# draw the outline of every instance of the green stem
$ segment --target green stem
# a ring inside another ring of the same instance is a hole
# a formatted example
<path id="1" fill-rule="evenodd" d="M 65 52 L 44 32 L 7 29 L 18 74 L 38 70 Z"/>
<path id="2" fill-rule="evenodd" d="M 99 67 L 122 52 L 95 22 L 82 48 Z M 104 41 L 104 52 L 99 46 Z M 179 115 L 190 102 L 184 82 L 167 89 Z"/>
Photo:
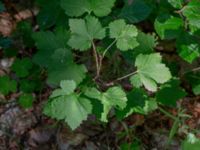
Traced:
<path id="1" fill-rule="evenodd" d="M 95 59 L 96 69 L 96 75 L 98 78 L 99 74 L 99 62 L 98 55 L 96 49 L 96 47 L 93 41 L 92 40 L 93 54 Z"/>
<path id="2" fill-rule="evenodd" d="M 116 79 L 115 81 L 119 81 L 129 77 L 137 73 L 137 71 L 135 71 L 131 73 Z"/>
<path id="3" fill-rule="evenodd" d="M 102 56 L 102 60 L 105 56 L 105 55 L 110 48 L 116 43 L 117 39 L 115 39 L 104 51 Z"/>
<path id="4" fill-rule="evenodd" d="M 115 39 L 104 51 L 102 55 L 103 56 L 100 56 L 98 67 L 97 72 L 97 76 L 94 78 L 98 78 L 100 74 L 102 65 L 102 62 L 108 50 L 115 44 L 117 40 Z"/>
<path id="5" fill-rule="evenodd" d="M 195 72 L 200 70 L 200 67 L 196 67 L 198 68 L 195 68 L 189 71 L 184 72 L 183 74 L 190 73 L 191 72 Z"/>
<path id="6" fill-rule="evenodd" d="M 162 108 L 160 107 L 157 108 L 164 114 L 170 118 L 174 120 L 177 120 L 177 118 L 173 115 Z"/>
<path id="7" fill-rule="evenodd" d="M 173 139 L 173 138 L 177 132 L 179 126 L 179 122 L 180 122 L 179 118 L 175 118 L 177 119 L 175 120 L 171 129 L 169 135 L 167 142 L 166 149 L 168 149 Z"/>
<path id="8" fill-rule="evenodd" d="M 116 79 L 106 84 L 106 86 L 110 86 L 114 85 L 114 81 L 115 82 L 122 80 L 131 76 L 137 73 L 137 71 L 135 71 L 131 73 Z"/>

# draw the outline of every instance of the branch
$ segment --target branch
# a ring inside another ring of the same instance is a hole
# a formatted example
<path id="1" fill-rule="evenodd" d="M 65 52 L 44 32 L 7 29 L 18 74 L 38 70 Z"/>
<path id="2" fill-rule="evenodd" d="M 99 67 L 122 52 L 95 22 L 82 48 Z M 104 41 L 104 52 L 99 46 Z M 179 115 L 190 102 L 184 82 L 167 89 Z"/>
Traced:
<path id="1" fill-rule="evenodd" d="M 115 39 L 104 51 L 102 56 L 102 60 L 105 56 L 105 55 L 110 48 L 116 43 L 117 39 Z"/>
<path id="2" fill-rule="evenodd" d="M 102 65 L 102 62 L 108 50 L 116 43 L 117 39 L 115 39 L 104 51 L 102 57 L 101 55 L 99 61 L 98 74 L 100 74 Z"/>
<path id="3" fill-rule="evenodd" d="M 115 81 L 120 81 L 133 75 L 137 73 L 137 71 L 135 71 L 131 73 L 116 79 Z"/>
<path id="4" fill-rule="evenodd" d="M 194 68 L 191 70 L 185 72 L 181 75 L 184 75 L 191 72 L 196 72 L 200 70 L 200 67 L 196 67 L 198 68 Z"/>
<path id="5" fill-rule="evenodd" d="M 96 67 L 96 74 L 95 78 L 99 77 L 99 62 L 98 55 L 96 49 L 96 47 L 93 41 L 92 40 L 93 54 L 95 59 Z"/>
<path id="6" fill-rule="evenodd" d="M 111 86 L 114 85 L 114 82 L 120 81 L 133 75 L 137 73 L 137 71 L 135 71 L 133 72 L 128 74 L 124 76 L 118 78 L 106 84 L 107 86 Z"/>

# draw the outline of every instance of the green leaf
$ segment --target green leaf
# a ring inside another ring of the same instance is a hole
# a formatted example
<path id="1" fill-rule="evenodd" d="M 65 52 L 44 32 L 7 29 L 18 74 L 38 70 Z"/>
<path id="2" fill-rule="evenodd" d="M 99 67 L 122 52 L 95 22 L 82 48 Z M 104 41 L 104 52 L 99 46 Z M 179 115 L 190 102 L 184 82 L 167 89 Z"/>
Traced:
<path id="1" fill-rule="evenodd" d="M 196 28 L 200 29 L 200 1 L 198 0 L 192 0 L 185 6 L 184 7 L 184 8 L 182 12 L 184 16 L 185 16 L 189 23 L 190 28 Z"/>
<path id="2" fill-rule="evenodd" d="M 29 47 L 33 47 L 34 45 L 34 41 L 32 37 L 33 29 L 31 23 L 27 21 L 22 21 L 18 23 L 17 24 L 16 30 L 14 35 L 16 36 L 15 38 L 21 39 L 25 45 Z"/>
<path id="3" fill-rule="evenodd" d="M 86 88 L 85 94 L 87 97 L 95 99 L 101 100 L 102 96 L 102 93 L 98 90 L 95 88 L 88 88 L 87 90 Z"/>
<path id="4" fill-rule="evenodd" d="M 173 39 L 177 37 L 181 32 L 183 27 L 183 22 L 181 18 L 176 17 L 168 15 L 169 14 L 166 14 L 162 15 L 158 16 L 158 17 L 155 21 L 154 26 L 157 33 L 160 37 L 162 39 Z"/>
<path id="5" fill-rule="evenodd" d="M 153 51 L 157 44 L 157 37 L 156 39 L 155 34 L 146 34 L 142 32 L 139 32 L 137 38 L 138 43 L 139 43 L 138 47 L 135 48 L 134 51 L 139 51 L 140 49 L 140 53 L 151 52 Z"/>
<path id="6" fill-rule="evenodd" d="M 29 75 L 29 72 L 32 67 L 32 63 L 30 59 L 31 58 L 22 58 L 24 59 L 19 60 L 21 59 L 16 59 L 13 65 L 12 66 L 12 71 L 14 71 L 18 77 L 25 77 Z"/>
<path id="7" fill-rule="evenodd" d="M 92 111 L 92 106 L 89 100 L 85 98 L 81 97 L 78 94 L 74 93 L 75 87 L 76 89 L 76 84 L 74 81 L 66 80 L 65 81 L 61 81 L 60 85 L 61 87 L 60 89 L 56 89 L 52 94 L 50 97 L 51 98 L 45 106 L 44 109 L 44 114 L 58 120 L 64 120 L 70 126 L 72 130 L 76 129 L 81 123 L 82 121 L 87 119 L 88 113 L 89 115 Z"/>
<path id="8" fill-rule="evenodd" d="M 137 88 L 140 88 L 142 85 L 142 81 L 141 83 L 140 77 L 137 73 L 136 75 L 134 75 L 130 77 L 130 81 L 133 86 Z"/>
<path id="9" fill-rule="evenodd" d="M 58 85 L 60 81 L 65 80 L 74 80 L 77 84 L 81 83 L 81 81 L 85 78 L 86 74 L 85 74 L 87 71 L 85 66 L 83 65 L 78 65 L 74 63 L 64 64 L 61 66 L 59 66 L 56 68 L 57 67 L 49 69 L 49 72 L 47 82 L 48 83 L 52 85 Z"/>
<path id="10" fill-rule="evenodd" d="M 70 19 L 69 22 L 70 29 L 72 34 L 70 39 L 69 39 L 68 43 L 72 48 L 81 50 L 82 51 L 86 50 L 90 48 L 94 39 L 103 39 L 105 36 L 105 29 L 103 28 L 102 27 L 98 19 L 94 17 L 90 16 L 87 16 L 85 20 L 81 19 Z"/>
<path id="11" fill-rule="evenodd" d="M 58 120 L 63 120 L 70 126 L 72 130 L 76 129 L 82 122 L 82 121 L 87 119 L 88 114 L 90 114 L 92 110 L 92 106 L 89 100 L 85 98 L 78 97 L 78 96 L 74 94 L 70 94 L 72 95 L 60 96 L 58 97 L 53 99 L 51 102 L 47 103 L 47 104 L 44 109 L 44 114 Z"/>
<path id="12" fill-rule="evenodd" d="M 112 22 L 109 24 L 110 34 L 110 38 L 114 38 L 115 39 L 117 43 L 116 42 L 117 48 L 118 48 L 122 51 L 126 51 L 130 49 L 132 49 L 138 46 L 139 45 L 136 39 L 136 38 L 138 34 L 137 28 L 133 25 L 127 25 L 124 20 L 120 19 L 121 20 L 116 20 Z"/>
<path id="13" fill-rule="evenodd" d="M 50 56 L 54 54 L 56 50 L 61 49 L 65 49 L 65 55 L 69 56 L 67 59 L 70 59 L 68 58 L 73 55 L 70 55 L 71 51 L 69 50 L 67 46 L 67 42 L 69 38 L 69 32 L 62 28 L 59 28 L 53 32 L 48 31 L 44 32 L 44 31 L 34 33 L 33 36 L 34 41 L 35 39 L 35 44 L 38 50 L 38 52 L 34 55 L 33 60 L 36 64 L 41 65 L 39 66 L 47 67 L 51 66 L 52 62 L 52 58 Z"/>
<path id="14" fill-rule="evenodd" d="M 78 65 L 73 62 L 72 63 L 71 56 L 71 52 L 69 50 L 65 49 L 58 49 L 52 56 L 52 60 L 50 65 L 49 63 L 48 73 L 48 77 L 47 82 L 50 84 L 54 85 L 58 85 L 59 84 L 61 80 L 74 80 L 78 84 L 85 78 L 85 74 L 87 71 L 85 66 L 83 65 Z M 69 55 L 70 57 L 68 60 Z M 68 53 L 69 51 L 70 53 Z"/>
<path id="15" fill-rule="evenodd" d="M 158 104 L 157 104 L 156 100 L 152 99 L 145 101 L 145 106 L 143 108 L 145 114 L 147 114 L 157 109 L 158 108 Z"/>
<path id="16" fill-rule="evenodd" d="M 76 83 L 72 80 L 62 80 L 60 83 L 60 85 L 61 89 L 57 89 L 54 91 L 53 92 L 50 97 L 51 98 L 57 97 L 60 96 L 68 95 L 73 93 L 76 88 Z"/>
<path id="17" fill-rule="evenodd" d="M 195 137 L 194 136 L 192 141 L 191 142 L 191 137 L 187 137 L 187 139 L 183 141 L 181 146 L 182 150 L 199 150 L 200 144 L 200 140 Z M 191 136 L 190 133 L 189 136 Z"/>
<path id="18" fill-rule="evenodd" d="M 127 99 L 128 99 L 127 103 L 126 108 L 125 108 L 122 110 L 116 110 L 116 114 L 119 119 L 123 119 L 123 118 L 127 117 L 132 114 L 134 108 L 143 108 L 145 105 L 145 101 L 147 100 L 147 96 L 145 92 L 144 91 L 144 90 L 136 88 L 137 89 L 134 89 L 127 94 Z"/>
<path id="19" fill-rule="evenodd" d="M 182 98 L 184 98 L 186 95 L 185 89 L 184 91 L 179 85 L 180 84 L 179 81 L 174 79 L 160 87 L 160 90 L 156 93 L 156 97 L 157 101 L 161 103 L 162 104 L 169 106 L 175 107 L 176 106 L 176 102 Z"/>
<path id="20" fill-rule="evenodd" d="M 157 92 L 157 84 L 155 83 L 159 83 L 161 84 L 166 82 L 171 78 L 171 74 L 169 70 L 166 66 L 166 65 L 161 63 L 161 55 L 158 53 L 152 53 L 154 54 L 145 55 L 141 54 L 137 56 L 135 64 L 137 68 L 137 73 L 139 76 L 141 81 L 147 90 L 155 92 L 156 90 Z"/>
<path id="21" fill-rule="evenodd" d="M 129 1 L 131 0 L 125 0 L 125 4 L 121 11 L 120 17 L 121 17 L 127 20 L 132 23 L 137 23 L 142 21 L 146 19 L 150 14 L 152 10 L 152 8 L 146 4 L 143 0 L 135 0 Z"/>
<path id="22" fill-rule="evenodd" d="M 169 3 L 175 8 L 179 9 L 183 7 L 182 3 L 183 5 L 183 0 L 168 0 Z"/>
<path id="23" fill-rule="evenodd" d="M 65 11 L 65 13 L 69 16 L 73 17 L 77 17 L 82 15 L 87 12 L 89 15 L 92 11 L 96 16 L 101 17 L 106 16 L 111 12 L 111 8 L 114 6 L 115 0 L 61 0 L 61 6 Z"/>
<path id="24" fill-rule="evenodd" d="M 34 57 L 34 62 L 35 62 L 40 65 L 47 68 L 48 72 L 48 77 L 47 82 L 52 85 L 57 85 L 59 84 L 61 80 L 74 80 L 78 85 L 85 77 L 86 69 L 84 65 L 78 65 L 73 62 L 73 58 L 72 54 L 71 49 L 68 48 L 67 43 L 67 42 L 69 38 L 69 33 L 65 30 L 63 28 L 59 28 L 54 32 L 39 32 L 34 34 L 34 38 L 36 42 L 36 45 L 39 50 Z"/>
<path id="25" fill-rule="evenodd" d="M 194 38 L 196 37 L 191 34 L 191 33 L 184 32 L 177 38 L 176 43 L 176 48 L 177 46 L 179 56 L 185 60 L 186 61 L 190 63 L 191 63 L 200 56 L 200 47 L 198 39 Z"/>
<path id="26" fill-rule="evenodd" d="M 102 114 L 101 119 L 102 121 L 107 122 L 108 120 L 107 121 L 107 116 L 112 107 L 115 107 L 119 109 L 123 109 L 127 106 L 126 105 L 127 100 L 125 92 L 119 87 L 113 87 L 109 88 L 104 94 L 103 92 L 102 99 L 102 103 L 104 107 L 104 110 Z"/>
<path id="27" fill-rule="evenodd" d="M 140 44 L 131 51 L 126 51 L 128 52 L 124 53 L 123 54 L 126 60 L 130 61 L 130 63 L 134 60 L 135 60 L 138 55 L 142 53 L 143 54 L 149 54 L 155 51 L 154 50 L 154 49 L 158 43 L 157 40 L 157 36 L 156 38 L 155 34 L 146 34 L 140 31 L 139 30 L 137 38 L 137 42 Z"/>
<path id="28" fill-rule="evenodd" d="M 69 16 L 73 17 L 77 17 L 82 15 L 86 12 L 88 12 L 89 14 L 90 10 L 90 5 L 88 0 L 61 0 L 61 6 L 65 11 L 65 13 Z"/>
<path id="29" fill-rule="evenodd" d="M 191 144 L 199 141 L 199 139 L 192 133 L 188 133 L 187 136 L 187 142 L 191 143 Z"/>
<path id="30" fill-rule="evenodd" d="M 114 5 L 116 0 L 88 0 L 90 3 L 90 11 L 93 11 L 96 16 L 100 17 L 107 16 L 109 13 L 110 15 L 111 10 Z"/>
<path id="31" fill-rule="evenodd" d="M 191 85 L 193 93 L 196 95 L 200 95 L 200 74 L 198 73 L 188 72 L 190 73 L 185 74 L 185 77 L 189 84 Z"/>
<path id="32" fill-rule="evenodd" d="M 17 84 L 16 81 L 12 80 L 9 80 L 11 79 L 7 76 L 1 76 L 0 79 L 0 86 L 1 84 L 0 89 L 0 93 L 4 95 L 7 95 L 11 92 L 16 92 L 17 88 Z"/>
<path id="33" fill-rule="evenodd" d="M 141 150 L 141 147 L 139 142 L 137 141 L 132 142 L 134 143 L 124 143 L 120 145 L 120 150 Z"/>
<path id="34" fill-rule="evenodd" d="M 60 1 L 58 0 L 54 0 L 48 1 L 48 3 L 47 4 L 46 0 L 37 0 L 37 4 L 40 6 L 40 10 L 38 14 L 36 19 L 38 24 L 41 29 L 46 29 L 51 27 L 56 24 L 58 24 L 62 20 L 66 20 L 66 19 L 65 15 L 66 16 L 64 12 L 60 6 Z"/>
<path id="35" fill-rule="evenodd" d="M 97 90 L 98 89 L 92 88 L 91 90 L 87 90 L 85 93 L 86 96 L 90 98 L 97 99 L 103 104 L 103 113 L 101 115 L 101 121 L 107 122 L 107 116 L 110 111 L 112 107 L 114 107 L 121 110 L 125 108 L 127 100 L 125 92 L 119 87 L 110 87 L 106 92 L 102 93 Z"/>
<path id="36" fill-rule="evenodd" d="M 193 86 L 193 89 L 192 89 L 195 95 L 199 95 L 200 93 L 200 83 L 198 86 L 197 84 L 194 88 Z"/>
<path id="37" fill-rule="evenodd" d="M 36 84 L 39 84 L 37 82 L 26 79 L 22 79 L 21 81 L 20 79 L 20 90 L 24 92 L 30 93 L 34 91 L 37 86 Z"/>
<path id="38" fill-rule="evenodd" d="M 24 108 L 28 108 L 32 107 L 34 98 L 33 98 L 32 94 L 22 94 L 19 98 L 18 102 L 20 106 Z"/>

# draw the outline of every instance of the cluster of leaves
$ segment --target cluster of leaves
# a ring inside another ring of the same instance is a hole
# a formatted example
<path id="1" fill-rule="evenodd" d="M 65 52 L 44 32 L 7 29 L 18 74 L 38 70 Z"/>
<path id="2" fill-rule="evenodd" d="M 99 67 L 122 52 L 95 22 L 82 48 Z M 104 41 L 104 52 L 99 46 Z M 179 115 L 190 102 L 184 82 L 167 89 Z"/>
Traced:
<path id="1" fill-rule="evenodd" d="M 169 0 L 165 1 L 145 0 L 100 0 L 53 0 L 46 2 L 46 0 L 37 0 L 36 4 L 40 9 L 39 13 L 36 18 L 39 30 L 34 33 L 31 24 L 27 22 L 20 22 L 15 36 L 23 38 L 21 40 L 27 48 L 37 47 L 37 51 L 32 58 L 26 57 L 20 58 L 16 58 L 11 68 L 18 80 L 18 83 L 7 76 L 0 77 L 0 92 L 5 95 L 16 91 L 19 83 L 19 88 L 23 93 L 18 102 L 24 107 L 30 107 L 33 102 L 30 92 L 31 93 L 41 89 L 41 70 L 45 69 L 46 83 L 55 89 L 52 93 L 47 103 L 44 107 L 44 114 L 58 120 L 64 120 L 72 129 L 76 129 L 87 118 L 89 114 L 94 114 L 99 119 L 104 122 L 108 122 L 109 118 L 109 111 L 114 110 L 115 114 L 118 119 L 123 119 L 133 113 L 138 113 L 146 115 L 150 112 L 158 108 L 158 105 L 165 105 L 171 107 L 176 107 L 176 101 L 184 98 L 187 94 L 184 89 L 180 86 L 181 83 L 177 69 L 174 74 L 172 64 L 165 64 L 162 60 L 162 55 L 156 51 L 156 46 L 161 42 L 173 42 L 175 53 L 186 62 L 191 64 L 200 56 L 200 46 L 199 42 L 200 34 L 200 0 L 194 0 L 189 1 L 179 0 Z M 125 65 L 131 66 L 124 72 L 124 76 L 113 79 L 116 75 L 115 73 L 112 77 L 104 78 L 107 73 L 105 63 L 114 58 L 117 64 L 116 54 L 122 59 Z M 193 72 L 186 72 L 183 76 L 191 86 L 194 94 L 199 96 L 200 92 L 200 81 L 197 74 Z M 5 54 L 9 56 L 16 56 L 17 53 L 10 53 L 9 39 L 1 38 L 0 42 Z M 130 91 L 124 90 L 119 83 L 123 80 L 128 80 L 132 87 Z M 153 25 L 152 29 L 142 29 L 142 23 Z M 3 4 L 0 4 L 0 11 L 4 10 Z M 91 62 L 96 65 L 91 67 L 87 64 Z"/>
<path id="2" fill-rule="evenodd" d="M 44 113 L 49 116 L 61 120 L 65 120 L 72 129 L 77 128 L 83 120 L 87 118 L 88 114 L 96 114 L 101 121 L 107 122 L 110 110 L 114 108 L 121 119 L 135 112 L 146 114 L 150 110 L 149 106 L 153 105 L 156 109 L 156 104 L 154 100 L 148 101 L 148 97 L 140 87 L 144 86 L 148 90 L 154 92 L 158 90 L 157 85 L 167 82 L 171 79 L 171 74 L 168 68 L 161 61 L 161 55 L 157 53 L 142 54 L 138 52 L 135 59 L 132 60 L 137 68 L 137 69 L 134 73 L 135 75 L 131 77 L 131 83 L 138 89 L 134 89 L 128 94 L 119 86 L 113 86 L 103 92 L 95 87 L 91 87 L 83 82 L 86 76 L 87 68 L 82 64 L 76 64 L 73 60 L 72 49 L 82 52 L 93 50 L 96 57 L 97 69 L 101 74 L 101 61 L 97 58 L 103 59 L 108 51 L 112 46 L 121 52 L 134 51 L 135 48 L 142 47 L 143 44 L 138 41 L 141 36 L 153 41 L 147 46 L 149 50 L 153 50 L 152 46 L 156 46 L 154 36 L 146 34 L 138 30 L 136 26 L 129 24 L 127 24 L 123 17 L 115 20 L 111 18 L 104 23 L 102 19 L 106 19 L 106 16 L 111 13 L 111 10 L 114 6 L 115 2 L 114 0 L 104 1 L 82 1 L 78 0 L 74 1 L 61 0 L 60 5 L 68 17 L 77 17 L 84 16 L 81 18 L 68 18 L 69 30 L 68 32 L 67 27 L 55 27 L 55 32 L 45 31 L 41 31 L 34 34 L 33 37 L 36 42 L 36 45 L 39 51 L 36 54 L 33 59 L 37 64 L 47 68 L 48 73 L 47 84 L 58 86 L 60 82 L 61 89 L 56 89 L 52 94 L 49 101 L 44 109 Z M 97 45 L 98 41 L 102 40 L 110 38 L 111 43 L 109 44 L 100 43 Z M 97 46 L 104 50 L 101 54 L 96 48 Z M 124 15 L 126 9 L 123 9 L 122 16 Z M 141 96 L 140 102 L 136 99 Z M 125 8 L 129 6 L 131 4 L 126 4 Z M 102 106 L 98 110 L 97 107 Z"/>

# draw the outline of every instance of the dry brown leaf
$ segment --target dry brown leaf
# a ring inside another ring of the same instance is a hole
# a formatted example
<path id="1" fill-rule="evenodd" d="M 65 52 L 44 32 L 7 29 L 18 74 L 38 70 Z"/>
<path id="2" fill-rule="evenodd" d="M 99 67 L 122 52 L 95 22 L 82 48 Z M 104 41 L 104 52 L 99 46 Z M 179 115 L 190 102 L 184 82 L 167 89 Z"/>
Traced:
<path id="1" fill-rule="evenodd" d="M 10 35 L 15 28 L 17 23 L 18 22 L 32 17 L 36 15 L 37 15 L 38 11 L 38 9 L 34 8 L 36 9 L 30 10 L 28 9 L 21 11 L 13 16 L 15 17 L 13 19 L 11 15 L 12 14 L 10 14 L 6 12 L 0 14 L 0 33 L 4 36 L 6 37 Z"/>
<path id="2" fill-rule="evenodd" d="M 5 12 L 6 13 L 1 13 L 0 16 L 0 33 L 4 36 L 9 36 L 12 32 L 16 25 L 16 23 L 13 19 L 10 14 Z"/>

